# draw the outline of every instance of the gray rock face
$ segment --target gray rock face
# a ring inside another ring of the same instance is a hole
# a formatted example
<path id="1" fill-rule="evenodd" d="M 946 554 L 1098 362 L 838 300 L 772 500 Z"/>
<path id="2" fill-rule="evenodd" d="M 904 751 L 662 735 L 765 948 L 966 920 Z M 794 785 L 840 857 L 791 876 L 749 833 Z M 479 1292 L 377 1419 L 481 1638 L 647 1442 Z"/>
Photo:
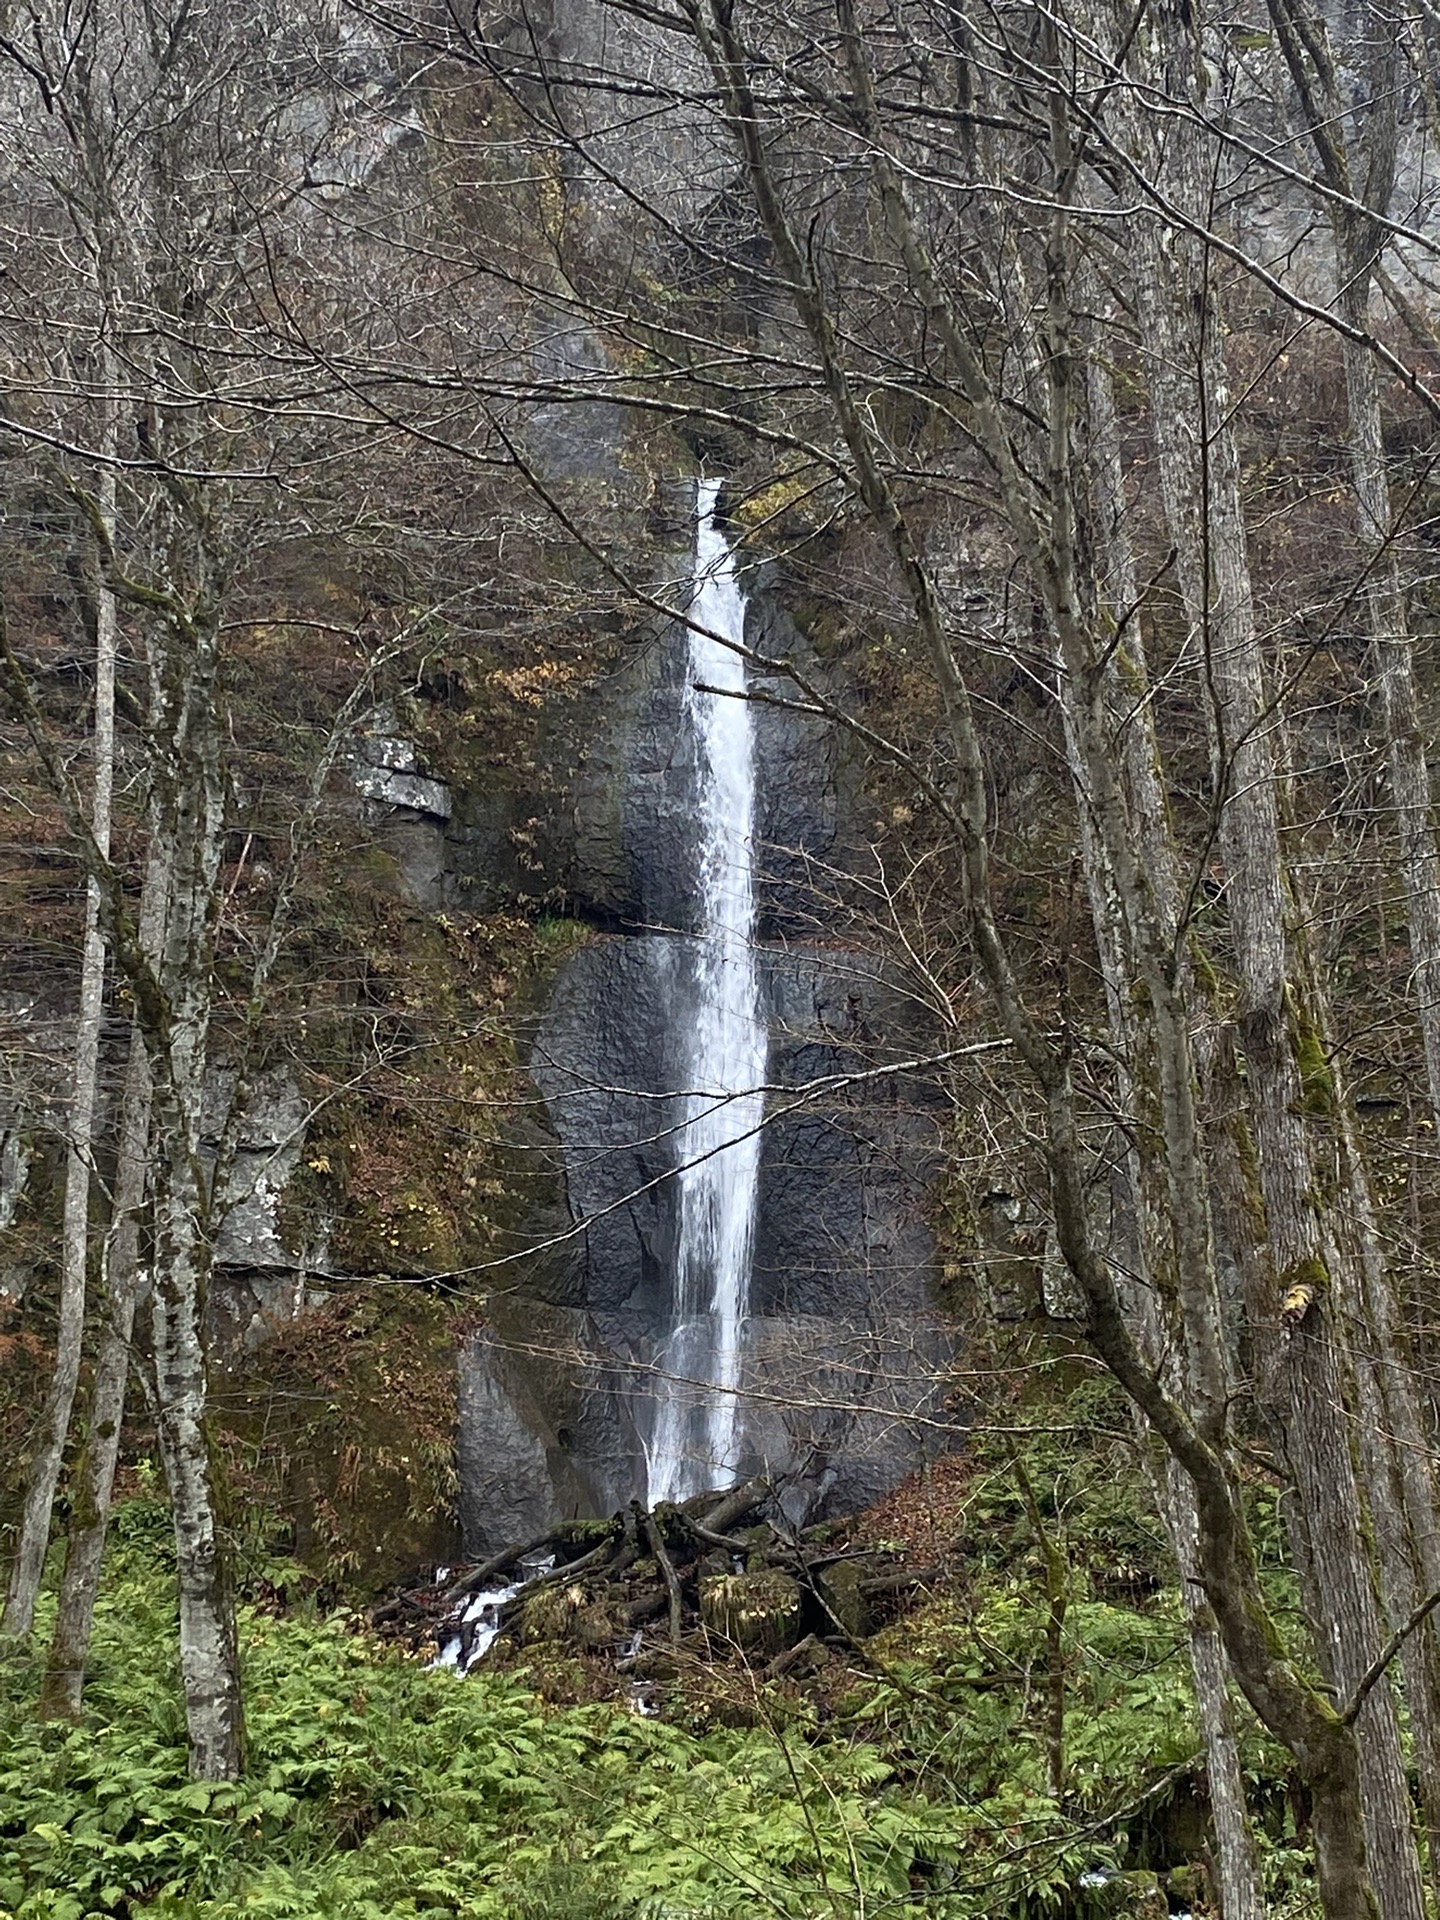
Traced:
<path id="1" fill-rule="evenodd" d="M 924 1200 L 936 1172 L 933 1119 L 924 1089 L 913 1077 L 889 1071 L 916 1051 L 913 1024 L 871 955 L 840 950 L 796 948 L 766 955 L 765 978 L 771 1021 L 770 1074 L 784 1091 L 773 1096 L 761 1172 L 761 1234 L 756 1248 L 754 1296 L 759 1311 L 913 1310 L 922 1303 L 932 1246 L 923 1225 Z"/>
<path id="2" fill-rule="evenodd" d="M 385 843 L 416 876 L 416 904 L 488 906 L 520 896 L 561 893 L 579 918 L 632 933 L 695 931 L 696 886 L 694 745 L 684 719 L 686 659 L 683 633 L 642 628 L 612 677 L 595 689 L 589 705 L 568 714 L 566 740 L 555 739 L 533 793 L 455 792 L 448 821 L 412 814 L 415 846 L 398 840 L 400 796 L 394 792 Z M 759 804 L 756 849 L 761 937 L 808 936 L 826 915 L 834 887 L 831 868 L 846 861 L 841 818 L 851 797 L 832 731 L 822 720 L 758 704 L 753 718 Z M 751 590 L 745 641 L 758 655 L 816 670 L 811 651 L 763 580 Z M 794 699 L 794 685 L 782 676 L 754 673 L 757 691 Z M 431 879 L 425 862 L 438 859 L 439 873 Z"/>
<path id="3" fill-rule="evenodd" d="M 563 1244 L 520 1275 L 462 1365 L 462 1471 L 466 1544 L 477 1554 L 571 1513 L 601 1512 L 641 1491 L 655 1356 L 670 1324 L 677 1239 L 676 1145 L 689 1037 L 679 1028 L 696 964 L 693 746 L 683 720 L 683 635 L 638 658 L 609 732 L 593 753 L 586 796 L 607 814 L 590 839 L 589 890 L 606 898 L 606 932 L 569 960 L 543 1017 L 530 1061 L 564 1173 L 565 1216 L 535 1233 Z M 790 1475 L 793 1517 L 854 1508 L 877 1497 L 944 1442 L 943 1374 L 948 1345 L 928 1302 L 933 1250 L 924 1217 L 936 1166 L 936 1116 L 918 1079 L 884 1069 L 918 1050 L 912 1015 L 870 954 L 782 942 L 823 923 L 843 849 L 844 773 L 828 729 L 812 717 L 756 707 L 760 828 L 761 989 L 770 1031 L 767 1106 L 744 1368 L 750 1390 L 742 1468 Z M 779 605 L 763 589 L 752 596 L 747 643 L 766 658 L 797 658 L 802 645 Z"/>
<path id="4" fill-rule="evenodd" d="M 513 1301 L 492 1314 L 492 1324 L 470 1340 L 460 1358 L 458 1446 L 461 1528 L 467 1551 L 479 1555 L 537 1536 L 559 1521 L 612 1512 L 631 1496 L 637 1439 L 628 1384 L 621 1381 L 590 1318 L 583 1313 L 534 1302 Z"/>
<path id="5" fill-rule="evenodd" d="M 238 1138 L 225 1206 L 215 1244 L 215 1263 L 207 1300 L 207 1326 L 213 1353 L 223 1364 L 236 1365 L 285 1324 L 298 1319 L 327 1299 L 327 1264 L 323 1248 L 295 1248 L 282 1231 L 281 1210 L 286 1187 L 299 1163 L 308 1117 L 306 1102 L 296 1082 L 283 1072 L 264 1074 L 252 1088 Z M 207 1091 L 206 1132 L 201 1149 L 212 1164 L 234 1087 L 234 1073 L 217 1071 Z"/>
<path id="6" fill-rule="evenodd" d="M 666 1092 L 679 1084 L 684 1055 L 670 1016 L 681 972 L 693 964 L 690 940 L 655 935 L 604 939 L 576 954 L 558 983 L 530 1067 L 563 1147 L 568 1203 L 573 1220 L 583 1223 L 582 1251 L 570 1267 L 571 1305 L 583 1304 L 616 1320 L 633 1312 L 648 1329 L 664 1309 L 675 1252 L 673 1131 L 680 1118 L 679 1103 Z"/>
<path id="7" fill-rule="evenodd" d="M 735 166 L 731 151 L 712 114 L 678 104 L 702 91 L 709 79 L 700 52 L 690 39 L 620 10 L 593 5 L 593 0 L 547 0 L 511 42 L 527 52 L 534 21 L 544 23 L 549 82 L 563 101 L 566 120 L 600 164 L 572 179 L 571 191 L 584 193 L 594 218 L 618 234 L 634 228 L 636 202 L 652 207 L 681 229 L 696 222 Z M 663 114 L 617 115 L 602 93 L 585 84 L 596 73 L 642 75 L 659 88 L 673 88 L 676 109 Z"/>
<path id="8" fill-rule="evenodd" d="M 461 1521 L 468 1548 L 477 1554 L 534 1536 L 562 1517 L 551 1457 L 559 1445 L 543 1408 L 490 1334 L 476 1335 L 461 1357 L 459 1383 L 458 1465 L 461 1488 Z"/>
<path id="9" fill-rule="evenodd" d="M 621 455 L 628 425 L 622 408 L 599 401 L 579 408 L 565 398 L 531 404 L 524 410 L 522 431 L 527 453 L 549 479 L 613 490 L 621 480 Z M 529 355 L 529 371 L 537 386 L 562 392 L 602 386 L 611 373 L 604 345 L 594 329 L 579 322 L 568 308 L 554 315 L 541 306 L 535 317 L 537 335 Z"/>
<path id="10" fill-rule="evenodd" d="M 855 855 L 846 824 L 858 801 L 853 768 L 842 756 L 835 729 L 822 718 L 763 704 L 755 709 L 758 814 L 757 861 L 759 928 L 761 939 L 810 938 L 833 923 L 838 876 L 851 868 Z M 751 585 L 747 613 L 747 645 L 763 660 L 790 663 L 812 680 L 824 677 L 811 647 L 786 613 L 776 591 L 763 572 Z M 788 676 L 751 670 L 751 684 L 760 694 L 795 702 L 798 690 Z"/>
<path id="11" fill-rule="evenodd" d="M 296 1258 L 281 1239 L 278 1210 L 284 1189 L 298 1162 L 307 1119 L 306 1103 L 293 1079 L 278 1073 L 264 1076 L 252 1090 L 240 1129 L 224 1215 L 216 1243 L 216 1262 L 223 1266 L 269 1269 L 294 1267 Z M 214 1153 L 234 1085 L 234 1072 L 216 1073 L 207 1098 L 207 1149 Z"/>
<path id="12" fill-rule="evenodd" d="M 351 778 L 364 803 L 367 822 L 379 846 L 394 858 L 403 887 L 416 904 L 430 911 L 443 905 L 446 829 L 456 806 L 450 786 L 421 767 L 414 744 L 401 731 L 394 712 L 384 708 L 371 716 L 370 724 L 359 732 L 350 759 Z"/>
<path id="13" fill-rule="evenodd" d="M 357 739 L 350 770 L 376 844 L 393 858 L 404 893 L 423 911 L 452 907 L 482 912 L 526 898 L 562 899 L 577 917 L 625 932 L 694 932 L 697 906 L 694 742 L 685 720 L 687 658 L 683 631 L 650 623 L 636 630 L 614 672 L 563 713 L 563 721 L 539 747 L 536 771 L 527 786 L 453 784 L 420 763 L 394 712 L 381 710 Z M 758 803 L 756 846 L 759 927 L 762 938 L 808 937 L 831 916 L 836 872 L 850 860 L 843 823 L 854 802 L 850 772 L 826 721 L 759 703 L 753 711 Z M 787 615 L 763 567 L 748 582 L 746 643 L 761 659 L 792 662 L 808 675 L 819 671 L 812 650 Z M 771 698 L 795 700 L 797 690 L 785 676 L 752 670 L 752 685 Z M 691 510 L 693 484 L 684 481 L 679 526 Z M 678 572 L 688 563 L 676 554 L 668 570 Z"/>

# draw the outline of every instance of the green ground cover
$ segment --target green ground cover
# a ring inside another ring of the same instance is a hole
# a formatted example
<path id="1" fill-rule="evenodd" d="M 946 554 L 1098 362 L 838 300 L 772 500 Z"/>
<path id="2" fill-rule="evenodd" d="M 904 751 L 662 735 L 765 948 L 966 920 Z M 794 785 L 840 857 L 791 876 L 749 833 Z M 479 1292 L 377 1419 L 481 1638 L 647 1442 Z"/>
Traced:
<path id="1" fill-rule="evenodd" d="M 9 1657 L 0 1686 L 0 1920 L 159 1920 L 713 1920 L 748 1914 L 795 1920 L 877 1920 L 906 1913 L 955 1920 L 1164 1913 L 1190 1906 L 1184 1863 L 1204 1851 L 1203 1817 L 1184 1628 L 1170 1583 L 1144 1577 L 1149 1546 L 1132 1495 L 1101 1475 L 1081 1494 L 1046 1480 L 1043 1523 L 1067 1546 L 1063 1785 L 1056 1797 L 1044 1585 L 1031 1510 L 1001 1459 L 966 1479 L 969 1548 L 930 1600 L 906 1611 L 807 1686 L 768 1686 L 733 1658 L 673 1687 L 655 1720 L 614 1701 L 567 1702 L 561 1660 L 455 1676 L 379 1645 L 356 1615 L 295 1600 L 305 1576 L 279 1565 L 252 1566 L 253 1602 L 242 1610 L 251 1767 L 240 1785 L 204 1786 L 186 1779 L 166 1510 L 153 1498 L 131 1499 L 117 1513 L 83 1726 L 39 1725 L 32 1717 L 39 1654 Z M 1263 1837 L 1276 1914 L 1305 1914 L 1309 1896 L 1277 1756 L 1251 1742 L 1257 1803 L 1273 1812 Z M 1134 1590 L 1113 1591 L 1122 1547 Z M 1127 1873 L 1087 1891 L 1081 1874 Z"/>

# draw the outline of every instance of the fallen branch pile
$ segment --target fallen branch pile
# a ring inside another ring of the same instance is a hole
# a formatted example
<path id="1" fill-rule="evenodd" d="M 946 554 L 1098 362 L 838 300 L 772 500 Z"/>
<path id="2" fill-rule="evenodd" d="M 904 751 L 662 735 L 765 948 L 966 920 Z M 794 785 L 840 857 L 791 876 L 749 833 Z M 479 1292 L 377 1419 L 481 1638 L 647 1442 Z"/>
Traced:
<path id="1" fill-rule="evenodd" d="M 452 1646 L 462 1669 L 497 1637 L 520 1648 L 552 1644 L 607 1657 L 638 1681 L 666 1675 L 680 1652 L 711 1659 L 737 1653 L 775 1678 L 823 1663 L 829 1645 L 852 1646 L 875 1626 L 885 1604 L 933 1582 L 935 1571 L 900 1567 L 893 1553 L 844 1545 L 844 1524 L 831 1522 L 796 1533 L 787 1524 L 768 1481 L 756 1478 L 738 1487 L 647 1510 L 637 1501 L 605 1521 L 562 1524 L 541 1537 L 511 1546 L 446 1584 L 409 1590 L 379 1607 L 371 1617 L 378 1631 L 418 1648 Z"/>

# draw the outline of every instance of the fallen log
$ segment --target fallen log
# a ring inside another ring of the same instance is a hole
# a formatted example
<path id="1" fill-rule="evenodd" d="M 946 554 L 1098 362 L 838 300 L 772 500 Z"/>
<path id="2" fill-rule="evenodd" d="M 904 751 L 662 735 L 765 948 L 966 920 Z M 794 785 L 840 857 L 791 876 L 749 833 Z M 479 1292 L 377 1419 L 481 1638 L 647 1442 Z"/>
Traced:
<path id="1" fill-rule="evenodd" d="M 536 1589 L 573 1578 L 583 1573 L 591 1571 L 613 1559 L 619 1571 L 628 1549 L 633 1560 L 633 1550 L 618 1527 L 590 1551 L 574 1560 L 559 1564 L 523 1583 L 520 1593 L 515 1596 L 516 1600 L 533 1593 Z"/>
<path id="2" fill-rule="evenodd" d="M 417 1589 L 391 1598 L 371 1616 L 378 1628 L 419 1648 L 459 1636 L 462 1670 L 480 1627 L 464 1620 L 465 1611 L 486 1589 L 515 1587 L 485 1609 L 485 1631 L 514 1646 L 555 1641 L 628 1666 L 625 1647 L 638 1628 L 668 1617 L 667 1654 L 694 1648 L 697 1658 L 723 1657 L 726 1645 L 767 1663 L 765 1675 L 798 1675 L 819 1659 L 831 1634 L 855 1650 L 873 1626 L 867 1603 L 925 1588 L 940 1577 L 937 1569 L 902 1570 L 883 1549 L 850 1544 L 834 1523 L 798 1534 L 771 1505 L 776 1483 L 759 1475 L 740 1486 L 706 1492 L 647 1511 L 637 1499 L 602 1523 L 565 1523 L 538 1537 L 507 1546 L 444 1588 Z M 544 1553 L 556 1561 L 542 1573 L 528 1570 Z"/>
<path id="3" fill-rule="evenodd" d="M 749 1550 L 749 1543 L 734 1536 L 715 1532 L 697 1520 L 687 1517 L 685 1522 L 686 1530 L 704 1544 L 735 1554 L 746 1554 Z"/>
<path id="4" fill-rule="evenodd" d="M 757 1477 L 728 1493 L 712 1508 L 701 1515 L 701 1525 L 713 1533 L 722 1534 L 754 1508 L 758 1508 L 773 1490 L 767 1478 Z"/>
<path id="5" fill-rule="evenodd" d="M 483 1563 L 449 1588 L 444 1597 L 447 1603 L 452 1603 L 482 1589 L 499 1575 L 507 1571 L 529 1554 L 540 1552 L 553 1543 L 554 1535 L 552 1531 L 523 1544 L 507 1547 Z"/>
<path id="6" fill-rule="evenodd" d="M 808 1634 L 794 1646 L 782 1651 L 769 1661 L 762 1672 L 762 1679 L 773 1680 L 780 1678 L 802 1666 L 822 1664 L 828 1657 L 828 1651 L 818 1636 L 813 1632 Z"/>
<path id="7" fill-rule="evenodd" d="M 903 1569 L 861 1580 L 857 1584 L 859 1592 L 867 1597 L 905 1592 L 933 1584 L 942 1577 L 941 1569 L 932 1567 L 913 1571 Z"/>
<path id="8" fill-rule="evenodd" d="M 656 1617 L 666 1610 L 669 1595 L 664 1591 L 657 1590 L 629 1603 L 624 1610 L 625 1625 L 632 1630 Z"/>
<path id="9" fill-rule="evenodd" d="M 666 1549 L 652 1512 L 642 1512 L 637 1502 L 634 1507 L 638 1524 L 642 1518 L 646 1534 L 666 1585 L 669 1610 L 669 1628 L 672 1645 L 679 1646 L 683 1615 L 683 1599 L 675 1568 Z"/>

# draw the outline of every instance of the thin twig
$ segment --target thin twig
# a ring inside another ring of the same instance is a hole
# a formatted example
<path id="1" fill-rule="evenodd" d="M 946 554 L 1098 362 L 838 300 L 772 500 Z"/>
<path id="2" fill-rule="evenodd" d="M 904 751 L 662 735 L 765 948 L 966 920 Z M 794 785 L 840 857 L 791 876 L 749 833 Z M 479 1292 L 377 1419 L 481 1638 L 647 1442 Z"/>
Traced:
<path id="1" fill-rule="evenodd" d="M 1368 1697 L 1385 1673 L 1408 1638 L 1440 1604 L 1440 1589 L 1436 1589 L 1417 1606 L 1406 1621 L 1392 1635 L 1358 1683 L 1350 1700 L 1340 1714 L 1341 1724 L 1347 1726 L 1354 1724 Z"/>

